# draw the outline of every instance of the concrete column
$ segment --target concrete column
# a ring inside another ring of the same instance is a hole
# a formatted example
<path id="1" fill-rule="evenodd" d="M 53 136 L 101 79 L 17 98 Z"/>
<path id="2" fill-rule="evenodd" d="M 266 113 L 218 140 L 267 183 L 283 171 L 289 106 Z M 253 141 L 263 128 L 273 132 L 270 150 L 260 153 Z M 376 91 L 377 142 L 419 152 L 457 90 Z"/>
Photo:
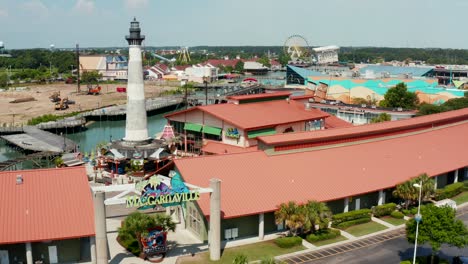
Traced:
<path id="1" fill-rule="evenodd" d="M 169 216 L 171 215 L 171 209 L 169 206 L 165 208 L 166 210 L 166 215 Z"/>
<path id="2" fill-rule="evenodd" d="M 90 252 L 91 260 L 92 264 L 96 264 L 97 263 L 96 254 L 96 242 L 95 237 L 90 237 Z"/>
<path id="3" fill-rule="evenodd" d="M 210 235 L 211 237 L 209 246 L 210 256 L 210 260 L 215 261 L 220 260 L 221 246 L 221 204 L 220 187 L 221 181 L 218 179 L 210 179 L 210 187 L 212 191 L 210 198 Z"/>
<path id="4" fill-rule="evenodd" d="M 384 204 L 385 198 L 384 196 L 385 194 L 383 190 L 379 190 L 378 203 L 378 205 L 380 205 Z"/>
<path id="5" fill-rule="evenodd" d="M 454 183 L 458 182 L 458 177 L 459 173 L 458 169 L 454 171 Z"/>
<path id="6" fill-rule="evenodd" d="M 94 192 L 95 222 L 96 236 L 96 256 L 97 264 L 108 264 L 108 253 L 107 236 L 106 219 L 106 215 L 104 202 L 105 198 L 105 193 L 101 191 Z"/>
<path id="7" fill-rule="evenodd" d="M 33 264 L 32 247 L 30 242 L 29 242 L 25 244 L 26 248 L 26 256 L 27 264 Z"/>
<path id="8" fill-rule="evenodd" d="M 263 240 L 264 238 L 264 214 L 262 213 L 263 214 L 259 214 L 259 240 Z"/>
<path id="9" fill-rule="evenodd" d="M 438 176 L 434 176 L 436 177 L 433 177 L 434 181 L 434 190 L 437 190 L 437 180 Z"/>
<path id="10" fill-rule="evenodd" d="M 346 197 L 344 200 L 344 212 L 348 212 L 349 210 L 349 197 Z"/>

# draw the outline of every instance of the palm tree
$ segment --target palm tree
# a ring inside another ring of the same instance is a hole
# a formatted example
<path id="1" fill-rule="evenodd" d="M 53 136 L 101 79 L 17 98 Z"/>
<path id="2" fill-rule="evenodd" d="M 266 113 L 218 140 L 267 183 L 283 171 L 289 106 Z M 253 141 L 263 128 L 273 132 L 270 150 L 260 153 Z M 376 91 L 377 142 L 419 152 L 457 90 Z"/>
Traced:
<path id="1" fill-rule="evenodd" d="M 306 219 L 306 225 L 312 232 L 316 232 L 316 226 L 319 226 L 319 228 L 326 228 L 331 218 L 331 211 L 325 203 L 312 200 L 309 200 L 304 206 L 304 212 Z"/>
<path id="2" fill-rule="evenodd" d="M 422 181 L 421 200 L 428 200 L 434 192 L 434 179 L 430 179 L 426 173 L 422 173 L 417 177 L 409 180 L 397 186 L 393 193 L 394 196 L 401 198 L 405 200 L 405 209 L 408 209 L 408 206 L 418 200 L 419 193 L 419 189 L 413 185 L 416 184 L 420 184 Z"/>
<path id="3" fill-rule="evenodd" d="M 302 208 L 296 204 L 297 203 L 293 201 L 286 203 L 282 203 L 278 208 L 278 209 L 275 213 L 275 220 L 277 224 L 285 223 L 289 230 L 289 235 L 297 236 L 297 230 L 303 226 L 305 222 L 305 217 Z"/>

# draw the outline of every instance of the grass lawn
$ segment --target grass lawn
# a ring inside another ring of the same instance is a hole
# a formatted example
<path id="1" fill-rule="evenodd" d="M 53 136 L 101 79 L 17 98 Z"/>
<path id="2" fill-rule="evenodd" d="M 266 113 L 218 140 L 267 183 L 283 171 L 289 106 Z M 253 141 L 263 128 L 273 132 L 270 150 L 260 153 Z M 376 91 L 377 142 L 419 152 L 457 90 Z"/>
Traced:
<path id="1" fill-rule="evenodd" d="M 468 202 L 468 191 L 465 191 L 460 194 L 452 198 L 449 198 L 455 201 L 457 205 L 459 205 L 463 203 Z"/>
<path id="2" fill-rule="evenodd" d="M 381 217 L 380 220 L 382 220 L 393 225 L 397 226 L 405 223 L 406 221 L 403 219 L 398 219 L 391 216 L 384 216 L 386 217 Z"/>
<path id="3" fill-rule="evenodd" d="M 318 247 L 321 246 L 330 244 L 342 241 L 347 240 L 347 238 L 343 236 L 339 235 L 341 236 L 339 236 L 335 238 L 319 241 L 312 243 L 313 245 Z"/>
<path id="4" fill-rule="evenodd" d="M 388 228 L 378 223 L 372 221 L 367 223 L 352 226 L 344 230 L 354 236 L 358 236 L 357 237 L 380 231 Z"/>
<path id="5" fill-rule="evenodd" d="M 235 256 L 242 253 L 248 257 L 248 261 L 260 260 L 266 257 L 269 257 L 281 255 L 306 249 L 302 245 L 291 248 L 285 249 L 278 247 L 273 241 L 268 241 L 251 244 L 243 246 L 235 247 L 226 249 L 222 252 L 220 261 L 209 261 L 209 252 L 204 252 L 197 255 L 193 257 L 187 257 L 179 258 L 178 264 L 197 263 L 227 263 L 231 264 Z"/>

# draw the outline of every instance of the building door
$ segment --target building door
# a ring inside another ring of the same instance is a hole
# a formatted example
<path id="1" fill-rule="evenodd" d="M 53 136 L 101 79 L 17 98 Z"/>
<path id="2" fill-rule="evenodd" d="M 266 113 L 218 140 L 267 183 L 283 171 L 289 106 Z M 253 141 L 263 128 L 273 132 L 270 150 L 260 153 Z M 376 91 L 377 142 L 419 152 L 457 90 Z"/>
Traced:
<path id="1" fill-rule="evenodd" d="M 0 264 L 9 264 L 9 258 L 8 251 L 4 250 L 0 250 Z"/>
<path id="2" fill-rule="evenodd" d="M 360 198 L 356 198 L 358 199 L 355 199 L 355 210 L 360 210 Z"/>
<path id="3" fill-rule="evenodd" d="M 57 247 L 55 246 L 50 246 L 48 247 L 49 259 L 49 263 L 58 263 L 57 251 Z"/>

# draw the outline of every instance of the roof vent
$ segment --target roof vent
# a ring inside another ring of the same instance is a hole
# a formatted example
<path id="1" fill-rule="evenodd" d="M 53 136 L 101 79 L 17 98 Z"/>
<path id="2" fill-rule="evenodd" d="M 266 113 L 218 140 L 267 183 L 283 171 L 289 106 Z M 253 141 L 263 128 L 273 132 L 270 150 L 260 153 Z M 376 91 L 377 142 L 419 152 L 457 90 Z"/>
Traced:
<path id="1" fill-rule="evenodd" d="M 16 178 L 16 184 L 19 185 L 23 183 L 23 176 L 21 175 L 17 175 Z"/>
<path id="2" fill-rule="evenodd" d="M 305 110 L 311 110 L 311 106 L 310 103 L 305 103 Z"/>
<path id="3" fill-rule="evenodd" d="M 287 103 L 289 104 L 290 102 L 290 98 L 288 98 L 290 97 L 286 98 Z"/>

